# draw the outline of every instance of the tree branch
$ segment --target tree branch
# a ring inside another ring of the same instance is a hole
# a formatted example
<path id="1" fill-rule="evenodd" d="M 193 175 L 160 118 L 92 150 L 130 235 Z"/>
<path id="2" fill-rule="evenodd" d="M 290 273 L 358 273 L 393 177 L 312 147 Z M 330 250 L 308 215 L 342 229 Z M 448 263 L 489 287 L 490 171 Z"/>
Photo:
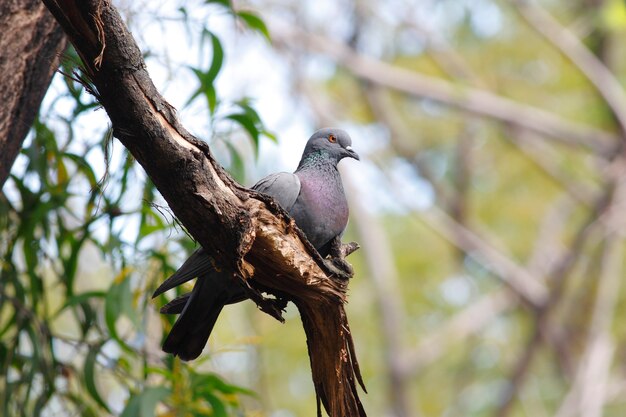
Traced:
<path id="1" fill-rule="evenodd" d="M 541 109 L 520 103 L 487 91 L 455 84 L 436 77 L 429 76 L 397 67 L 392 65 L 358 53 L 346 45 L 323 36 L 305 32 L 298 28 L 275 25 L 272 29 L 273 40 L 291 45 L 295 44 L 328 56 L 360 78 L 382 86 L 414 96 L 434 100 L 476 114 L 487 117 L 538 133 L 564 144 L 586 148 L 602 156 L 609 157 L 614 154 L 621 136 L 591 126 L 567 120 Z"/>
<path id="2" fill-rule="evenodd" d="M 419 216 L 427 226 L 447 240 L 451 242 L 469 255 L 475 258 L 487 268 L 494 272 L 512 291 L 531 307 L 536 308 L 544 304 L 550 295 L 544 283 L 523 267 L 514 262 L 511 258 L 502 253 L 479 237 L 477 234 L 456 222 L 447 214 L 436 208 L 432 208 L 426 211 L 420 212 Z"/>
<path id="3" fill-rule="evenodd" d="M 603 194 L 596 201 L 592 211 L 575 236 L 568 252 L 564 254 L 553 268 L 548 278 L 551 288 L 548 299 L 536 310 L 534 328 L 524 351 L 515 365 L 510 379 L 510 383 L 502 394 L 500 403 L 494 415 L 498 417 L 507 417 L 511 411 L 514 400 L 524 384 L 541 342 L 541 334 L 546 332 L 552 313 L 561 300 L 564 293 L 566 282 L 578 260 L 590 236 L 596 230 L 604 224 L 604 216 L 614 203 L 616 180 L 617 174 L 623 174 L 624 161 L 619 157 L 612 167 L 614 177 L 612 182 L 608 185 Z"/>
<path id="4" fill-rule="evenodd" d="M 173 109 L 157 91 L 149 77 L 140 51 L 117 12 L 108 0 L 43 0 L 67 33 L 83 62 L 85 75 L 92 85 L 92 90 L 111 118 L 114 134 L 140 163 L 179 219 L 222 269 L 232 272 L 233 279 L 238 279 L 258 294 L 257 303 L 263 306 L 262 292 L 268 292 L 292 300 L 300 311 L 306 334 L 316 393 L 331 417 L 366 416 L 356 391 L 356 381 L 362 383 L 344 308 L 347 280 L 331 278 L 333 272 L 282 209 L 269 198 L 240 186 L 216 163 L 206 143 L 195 138 L 180 124 Z"/>
<path id="5" fill-rule="evenodd" d="M 0 189 L 8 176 L 14 161 L 22 147 L 22 143 L 32 125 L 46 91 L 54 73 L 58 66 L 61 53 L 65 49 L 66 39 L 62 30 L 48 11 L 38 0 L 0 1 L 0 73 L 2 77 L 0 84 L 0 144 Z"/>
<path id="6" fill-rule="evenodd" d="M 626 133 L 626 94 L 621 84 L 603 62 L 597 57 L 581 42 L 579 38 L 564 27 L 545 10 L 532 0 L 516 0 L 515 3 L 519 11 L 529 24 L 548 41 L 553 45 L 573 63 L 593 85 L 608 105 L 618 121 L 621 131 Z"/>
<path id="7" fill-rule="evenodd" d="M 557 417 L 576 415 L 588 417 L 601 417 L 604 405 L 607 400 L 610 375 L 610 367 L 615 349 L 615 345 L 610 330 L 615 315 L 622 276 L 621 271 L 622 257 L 620 243 L 615 231 L 620 229 L 622 224 L 621 208 L 626 196 L 626 185 L 623 179 L 619 179 L 616 191 L 616 203 L 608 210 L 604 227 L 606 239 L 603 243 L 598 287 L 587 337 L 587 345 L 579 364 L 573 385 L 556 413 Z"/>
<path id="8" fill-rule="evenodd" d="M 494 320 L 517 305 L 519 301 L 515 294 L 507 289 L 498 289 L 488 294 L 483 296 L 451 317 L 442 325 L 430 334 L 424 337 L 416 347 L 405 353 L 403 373 L 406 378 L 417 374 L 427 366 L 446 354 L 449 347 L 476 334 Z"/>

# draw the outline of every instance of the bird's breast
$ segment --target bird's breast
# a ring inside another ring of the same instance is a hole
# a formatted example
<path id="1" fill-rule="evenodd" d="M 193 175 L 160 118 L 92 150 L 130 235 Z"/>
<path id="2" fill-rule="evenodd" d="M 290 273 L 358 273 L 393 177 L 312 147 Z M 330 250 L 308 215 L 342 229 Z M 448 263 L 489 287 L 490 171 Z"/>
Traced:
<path id="1" fill-rule="evenodd" d="M 347 224 L 348 218 L 348 207 L 345 195 L 340 179 L 336 179 L 331 176 L 321 176 L 317 177 L 301 177 L 301 187 L 300 194 L 291 211 L 291 215 L 313 245 L 318 249 L 343 232 Z"/>

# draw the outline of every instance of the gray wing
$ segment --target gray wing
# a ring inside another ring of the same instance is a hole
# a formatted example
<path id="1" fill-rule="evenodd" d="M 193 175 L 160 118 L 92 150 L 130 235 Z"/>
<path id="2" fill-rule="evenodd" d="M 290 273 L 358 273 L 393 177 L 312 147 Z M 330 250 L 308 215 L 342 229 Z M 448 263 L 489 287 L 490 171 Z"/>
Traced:
<path id="1" fill-rule="evenodd" d="M 268 195 L 274 198 L 282 208 L 289 212 L 296 201 L 300 193 L 301 186 L 299 178 L 295 174 L 282 172 L 278 173 L 272 174 L 262 179 L 252 187 L 255 190 Z"/>

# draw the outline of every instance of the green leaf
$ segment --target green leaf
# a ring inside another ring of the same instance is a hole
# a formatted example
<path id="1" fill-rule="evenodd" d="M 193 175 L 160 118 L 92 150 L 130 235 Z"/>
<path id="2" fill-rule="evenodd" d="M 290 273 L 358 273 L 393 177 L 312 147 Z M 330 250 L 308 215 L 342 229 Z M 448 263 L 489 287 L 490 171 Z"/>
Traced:
<path id="1" fill-rule="evenodd" d="M 154 417 L 156 405 L 171 393 L 170 389 L 165 387 L 148 387 L 139 394 L 137 395 L 132 395 L 120 417 Z"/>
<path id="2" fill-rule="evenodd" d="M 222 67 L 224 56 L 224 52 L 219 38 L 205 28 L 202 33 L 202 41 L 208 37 L 211 41 L 212 47 L 212 61 L 208 70 L 204 71 L 198 68 L 189 67 L 192 71 L 200 83 L 199 87 L 192 94 L 185 104 L 186 107 L 201 94 L 205 96 L 211 113 L 214 114 L 217 103 L 217 97 L 214 85 L 214 82 Z"/>
<path id="3" fill-rule="evenodd" d="M 249 134 L 253 142 L 255 154 L 255 156 L 258 156 L 259 144 L 259 129 L 255 126 L 255 121 L 249 114 L 245 113 L 237 113 L 226 116 L 226 118 L 234 121 L 241 125 Z"/>
<path id="4" fill-rule="evenodd" d="M 131 395 L 128 402 L 126 406 L 120 415 L 120 417 L 136 417 L 140 415 L 140 395 Z"/>
<path id="5" fill-rule="evenodd" d="M 92 298 L 104 298 L 107 294 L 103 291 L 90 291 L 79 294 L 73 295 L 67 298 L 63 306 L 56 312 L 55 317 L 57 316 L 66 309 L 85 302 Z"/>
<path id="6" fill-rule="evenodd" d="M 229 150 L 231 158 L 231 163 L 229 167 L 229 171 L 237 181 L 242 182 L 245 178 L 245 165 L 238 151 L 230 142 L 226 141 L 224 142 Z"/>
<path id="7" fill-rule="evenodd" d="M 206 74 L 206 83 L 212 85 L 222 67 L 223 63 L 224 53 L 221 43 L 218 37 L 211 33 L 205 30 L 206 33 L 210 36 L 212 44 L 212 54 L 213 56 L 210 68 L 209 69 Z"/>
<path id="8" fill-rule="evenodd" d="M 204 397 L 211 405 L 213 413 L 212 412 L 213 416 L 218 417 L 228 417 L 225 405 L 221 399 L 211 393 L 204 393 Z"/>
<path id="9" fill-rule="evenodd" d="M 250 105 L 250 101 L 248 98 L 244 98 L 244 99 L 236 101 L 236 103 L 252 121 L 256 124 L 262 124 L 261 118 L 260 117 L 254 108 Z"/>
<path id="10" fill-rule="evenodd" d="M 92 188 L 96 187 L 98 181 L 96 177 L 92 167 L 88 163 L 85 158 L 79 155 L 77 155 L 72 153 L 66 152 L 62 154 L 62 156 L 71 160 L 75 163 L 78 170 L 83 173 L 83 174 L 87 179 L 89 183 Z"/>
<path id="11" fill-rule="evenodd" d="M 263 130 L 261 133 L 270 140 L 275 143 L 278 143 L 278 139 L 276 135 L 273 133 L 266 130 Z"/>
<path id="12" fill-rule="evenodd" d="M 261 33 L 267 40 L 271 42 L 271 38 L 269 32 L 265 23 L 258 15 L 252 12 L 248 11 L 239 11 L 235 14 L 243 20 L 244 20 L 248 27 Z"/>
<path id="13" fill-rule="evenodd" d="M 140 417 L 152 417 L 156 414 L 154 413 L 157 403 L 159 402 L 169 395 L 170 395 L 170 389 L 163 387 L 149 387 L 143 391 L 141 395 L 140 406 Z"/>
<path id="14" fill-rule="evenodd" d="M 64 256 L 60 255 L 60 259 L 63 265 L 63 272 L 65 279 L 66 292 L 70 297 L 73 292 L 74 283 L 77 269 L 79 256 L 82 247 L 89 236 L 87 231 L 84 231 L 82 236 L 78 240 L 60 224 L 58 226 L 59 232 L 59 236 L 57 237 L 58 247 L 62 247 L 67 242 L 69 242 L 70 252 L 68 256 Z"/>
<path id="15" fill-rule="evenodd" d="M 230 0 L 205 0 L 205 3 L 210 4 L 210 3 L 214 3 L 222 5 L 227 8 L 232 9 L 232 6 Z"/>
<path id="16" fill-rule="evenodd" d="M 208 81 L 208 75 L 197 68 L 189 67 L 196 76 L 196 77 L 200 83 L 199 87 L 194 91 L 190 97 L 186 102 L 184 106 L 188 106 L 192 102 L 199 96 L 202 95 L 206 98 L 209 109 L 213 115 L 217 106 L 217 98 L 216 91 L 212 83 Z"/>
<path id="17" fill-rule="evenodd" d="M 127 316 L 135 325 L 139 320 L 132 307 L 132 294 L 130 286 L 130 281 L 127 277 L 131 269 L 126 268 L 120 273 L 107 293 L 105 300 L 105 322 L 111 337 L 117 341 L 123 349 L 129 352 L 134 351 L 119 336 L 116 329 L 116 323 L 118 318 L 123 315 Z"/>
<path id="18" fill-rule="evenodd" d="M 138 234 L 137 237 L 136 242 L 140 241 L 149 235 L 156 232 L 163 230 L 166 226 L 163 221 L 162 218 L 152 211 L 150 207 L 145 207 L 141 210 L 147 213 L 142 217 Z"/>
<path id="19" fill-rule="evenodd" d="M 97 357 L 104 343 L 102 342 L 91 347 L 85 360 L 84 373 L 85 387 L 92 398 L 103 408 L 110 413 L 108 406 L 100 395 L 97 389 L 95 375 L 96 375 L 95 366 Z"/>
<path id="20" fill-rule="evenodd" d="M 215 89 L 213 85 L 209 86 L 209 88 L 208 86 L 204 92 L 207 102 L 211 115 L 213 115 L 217 106 L 217 94 Z"/>
<path id="21" fill-rule="evenodd" d="M 216 391 L 226 394 L 235 394 L 239 393 L 252 396 L 256 395 L 254 392 L 248 389 L 227 383 L 216 374 L 209 373 L 205 374 L 191 374 L 191 385 L 194 390 L 198 392 L 204 393 Z"/>
<path id="22" fill-rule="evenodd" d="M 63 399 L 72 403 L 73 403 L 76 408 L 80 410 L 81 417 L 96 417 L 102 414 L 101 412 L 96 412 L 91 405 L 87 404 L 84 400 L 84 398 L 79 395 L 76 395 L 71 392 L 66 392 L 62 394 Z"/>

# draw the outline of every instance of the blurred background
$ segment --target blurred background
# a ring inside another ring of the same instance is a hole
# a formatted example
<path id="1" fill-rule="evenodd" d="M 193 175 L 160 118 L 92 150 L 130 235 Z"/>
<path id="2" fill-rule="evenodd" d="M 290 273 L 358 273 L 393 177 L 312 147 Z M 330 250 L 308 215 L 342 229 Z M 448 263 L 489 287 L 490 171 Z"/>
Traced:
<path id="1" fill-rule="evenodd" d="M 362 161 L 343 161 L 341 168 L 352 214 L 344 240 L 357 240 L 363 248 L 349 258 L 357 272 L 350 284 L 348 316 L 368 394 L 361 395 L 368 415 L 391 417 L 444 416 L 542 417 L 547 416 L 623 416 L 626 412 L 626 310 L 624 278 L 626 94 L 622 84 L 626 76 L 626 2 L 621 0 L 527 1 L 472 0 L 234 1 L 119 1 L 115 2 L 141 47 L 156 86 L 177 109 L 185 127 L 209 143 L 220 162 L 242 183 L 249 185 L 270 172 L 295 170 L 307 137 L 320 126 L 339 126 L 349 132 Z M 225 309 L 201 358 L 188 364 L 161 353 L 160 342 L 174 320 L 157 312 L 174 294 L 151 300 L 149 295 L 195 248 L 139 166 L 111 136 L 106 114 L 76 81 L 59 73 L 54 79 L 25 147 L 0 195 L 0 352 L 1 415 L 90 416 L 246 416 L 297 417 L 315 415 L 315 398 L 302 326 L 294 305 L 288 306 L 285 325 L 263 314 L 249 301 Z M 68 50 L 61 69 L 68 75 L 76 68 L 75 52 Z"/>

